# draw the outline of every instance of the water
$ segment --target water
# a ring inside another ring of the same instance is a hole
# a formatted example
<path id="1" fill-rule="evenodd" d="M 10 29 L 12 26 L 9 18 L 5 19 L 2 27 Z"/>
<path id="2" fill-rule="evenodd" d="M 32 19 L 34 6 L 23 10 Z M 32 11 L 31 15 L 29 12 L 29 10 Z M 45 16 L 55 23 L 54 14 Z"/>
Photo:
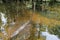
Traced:
<path id="1" fill-rule="evenodd" d="M 5 18 L 5 14 L 1 12 L 0 11 L 1 19 L 2 23 L 1 30 L 4 35 L 8 35 L 7 34 L 5 30 L 5 28 L 4 28 L 7 23 L 7 18 Z"/>
<path id="2" fill-rule="evenodd" d="M 45 32 L 42 32 L 42 36 L 46 36 L 46 40 L 60 40 L 57 36 L 58 35 L 53 35 L 49 33 L 47 27 Z"/>
<path id="3" fill-rule="evenodd" d="M 6 24 L 7 22 L 7 18 L 5 18 L 5 14 L 1 12 L 0 15 L 1 13 L 1 19 L 3 24 Z"/>

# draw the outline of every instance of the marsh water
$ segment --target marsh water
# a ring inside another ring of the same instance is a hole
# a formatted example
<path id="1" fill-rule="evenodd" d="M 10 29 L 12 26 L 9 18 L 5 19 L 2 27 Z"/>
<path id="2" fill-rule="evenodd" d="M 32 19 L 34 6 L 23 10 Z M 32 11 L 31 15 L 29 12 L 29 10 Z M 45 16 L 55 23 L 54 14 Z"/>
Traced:
<path id="1" fill-rule="evenodd" d="M 47 28 L 46 31 L 41 33 L 43 35 L 41 36 L 46 36 L 46 40 L 60 40 L 57 35 L 51 34 L 47 31 L 49 30 Z"/>
<path id="2" fill-rule="evenodd" d="M 6 5 L 4 5 L 2 4 L 0 5 L 0 33 L 2 33 L 2 37 L 4 35 L 4 36 L 8 36 L 9 31 L 8 31 L 9 30 L 8 27 L 11 29 L 12 29 L 12 30 L 15 29 L 15 27 L 17 27 L 19 23 L 19 28 L 16 29 L 13 35 L 14 36 L 19 33 L 19 31 L 20 31 L 25 28 L 26 24 L 31 20 L 32 20 L 32 17 L 34 16 L 30 15 L 29 11 L 33 14 L 33 10 L 32 9 L 28 9 L 26 8 L 24 9 L 24 7 L 26 7 L 26 5 L 22 5 L 22 6 L 20 6 L 20 5 L 16 6 L 14 3 L 10 5 L 8 4 L 8 5 L 6 4 Z M 45 38 L 44 40 L 60 40 L 60 25 L 59 24 L 60 23 L 60 12 L 59 12 L 60 10 L 57 10 L 55 9 L 54 11 L 53 8 L 54 8 L 54 6 L 53 7 L 51 7 L 52 10 L 50 10 L 48 9 L 48 11 L 44 13 L 44 12 L 42 12 L 40 11 L 40 12 L 37 11 L 37 13 L 36 14 L 38 14 L 39 13 L 40 17 L 42 17 L 42 19 L 45 19 L 43 17 L 45 17 L 49 19 L 48 21 L 51 19 L 54 19 L 55 20 L 56 19 L 56 21 L 58 21 L 58 22 L 55 22 L 53 23 L 53 21 L 51 22 L 51 25 L 49 25 L 47 26 L 47 25 L 43 26 L 44 25 L 43 22 L 39 24 L 36 25 L 36 29 L 38 34 L 40 32 L 40 34 L 39 34 L 41 37 L 44 37 L 42 39 Z M 60 5 L 59 8 L 57 7 L 56 8 L 60 9 Z M 34 8 L 34 13 L 36 9 Z M 1 39 L 0 40 L 4 39 L 4 37 Z M 58 11 L 58 12 L 55 12 L 55 11 Z M 40 20 L 39 17 L 37 19 L 39 19 Z M 27 20 L 30 20 L 27 22 Z M 40 22 L 37 20 L 37 22 Z M 8 25 L 7 28 L 6 25 Z M 22 25 L 21 27 L 20 24 Z M 21 7 L 23 7 L 22 9 Z M 28 12 L 26 12 L 28 10 Z M 17 20 L 17 22 L 15 22 Z M 34 22 L 35 20 L 33 20 Z M 25 25 L 24 23 L 26 23 Z M 54 23 L 56 24 L 54 25 Z M 34 27 L 34 25 L 32 25 Z M 40 21 L 41 22 L 42 20 Z M 49 6 L 48 7 L 49 8 Z M 26 20 L 26 19 L 28 19 Z M 46 22 L 48 22 L 46 21 Z M 20 22 L 22 22 L 20 23 Z M 33 24 L 31 23 L 31 24 Z M 0 37 L 1 38 L 1 36 Z M 35 4 L 34 4 L 35 5 Z M 31 6 L 31 5 L 30 6 Z M 23 6 L 24 6 L 24 7 Z M 25 10 L 26 9 L 26 10 Z M 31 10 L 31 11 L 30 10 Z M 41 12 L 41 13 L 40 13 Z M 30 17 L 29 16 L 30 16 Z M 29 17 L 29 18 L 28 17 Z M 35 18 L 34 18 L 35 19 Z M 35 23 L 35 22 L 34 23 Z M 16 25 L 15 25 L 16 24 Z M 23 24 L 23 25 L 22 24 Z M 42 24 L 43 24 L 43 25 Z M 14 25 L 15 25 L 15 26 Z M 52 25 L 53 25 L 53 26 Z M 14 27 L 13 26 L 14 26 Z M 8 30 L 7 29 L 8 29 Z M 13 32 L 13 31 L 12 31 Z M 1 34 L 0 35 L 1 35 Z M 38 36 L 38 35 L 37 35 Z"/>

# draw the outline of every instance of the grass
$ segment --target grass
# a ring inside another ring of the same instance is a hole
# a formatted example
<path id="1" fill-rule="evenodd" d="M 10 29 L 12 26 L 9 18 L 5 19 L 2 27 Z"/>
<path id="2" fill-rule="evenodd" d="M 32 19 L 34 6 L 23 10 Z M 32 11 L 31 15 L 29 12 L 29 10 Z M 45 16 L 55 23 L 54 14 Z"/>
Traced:
<path id="1" fill-rule="evenodd" d="M 39 14 L 41 15 L 48 18 L 53 19 L 60 20 L 60 6 L 58 6 L 54 7 L 56 6 L 50 7 L 49 6 L 45 9 L 47 9 L 47 12 L 41 13 Z"/>
<path id="2" fill-rule="evenodd" d="M 29 10 L 25 10 L 20 13 L 23 13 L 22 16 L 19 14 L 19 16 L 18 17 L 16 17 L 16 25 L 12 26 L 12 30 L 11 29 L 9 30 L 9 26 L 6 26 L 6 28 L 5 28 L 8 34 L 10 36 L 16 29 L 19 28 L 20 25 L 22 22 L 25 23 L 27 20 L 30 20 L 30 17 L 31 17 L 33 23 L 34 22 L 36 24 L 37 22 L 39 22 L 39 24 L 41 24 L 41 25 L 48 25 L 48 27 L 50 28 L 50 27 L 53 27 L 54 25 L 60 25 L 60 7 L 48 7 L 48 10 L 49 12 L 48 13 L 39 13 L 39 12 L 33 12 Z M 2 12 L 4 11 L 4 6 L 3 5 L 2 6 L 0 5 L 0 10 Z M 37 39 L 37 40 L 44 40 L 44 38 L 42 37 L 40 39 Z M 0 36 L 3 36 L 3 34 L 1 33 Z M 33 13 L 33 16 L 32 16 L 32 13 Z M 41 29 L 44 30 L 44 29 Z M 13 15 L 12 15 L 13 16 Z M 13 17 L 12 17 L 13 18 Z M 11 33 L 11 34 L 10 33 Z M 4 38 L 4 37 L 3 37 Z"/>

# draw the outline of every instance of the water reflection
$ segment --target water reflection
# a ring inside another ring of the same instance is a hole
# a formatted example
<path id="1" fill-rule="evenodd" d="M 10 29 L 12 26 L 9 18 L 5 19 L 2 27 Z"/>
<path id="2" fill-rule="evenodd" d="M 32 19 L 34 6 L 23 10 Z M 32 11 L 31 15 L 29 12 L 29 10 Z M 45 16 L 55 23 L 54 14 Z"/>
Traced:
<path id="1" fill-rule="evenodd" d="M 47 28 L 46 27 L 46 31 L 41 33 L 43 35 L 41 36 L 46 36 L 46 40 L 60 40 L 57 36 L 58 35 L 53 35 L 49 33 Z"/>
<path id="2" fill-rule="evenodd" d="M 7 18 L 5 18 L 5 14 L 1 12 L 0 11 L 1 19 L 2 23 L 1 30 L 4 35 L 8 35 L 7 34 L 4 27 L 5 26 L 7 22 Z"/>
<path id="3" fill-rule="evenodd" d="M 1 12 L 0 11 L 2 23 L 5 24 L 7 23 L 7 18 L 5 18 L 5 14 Z"/>

